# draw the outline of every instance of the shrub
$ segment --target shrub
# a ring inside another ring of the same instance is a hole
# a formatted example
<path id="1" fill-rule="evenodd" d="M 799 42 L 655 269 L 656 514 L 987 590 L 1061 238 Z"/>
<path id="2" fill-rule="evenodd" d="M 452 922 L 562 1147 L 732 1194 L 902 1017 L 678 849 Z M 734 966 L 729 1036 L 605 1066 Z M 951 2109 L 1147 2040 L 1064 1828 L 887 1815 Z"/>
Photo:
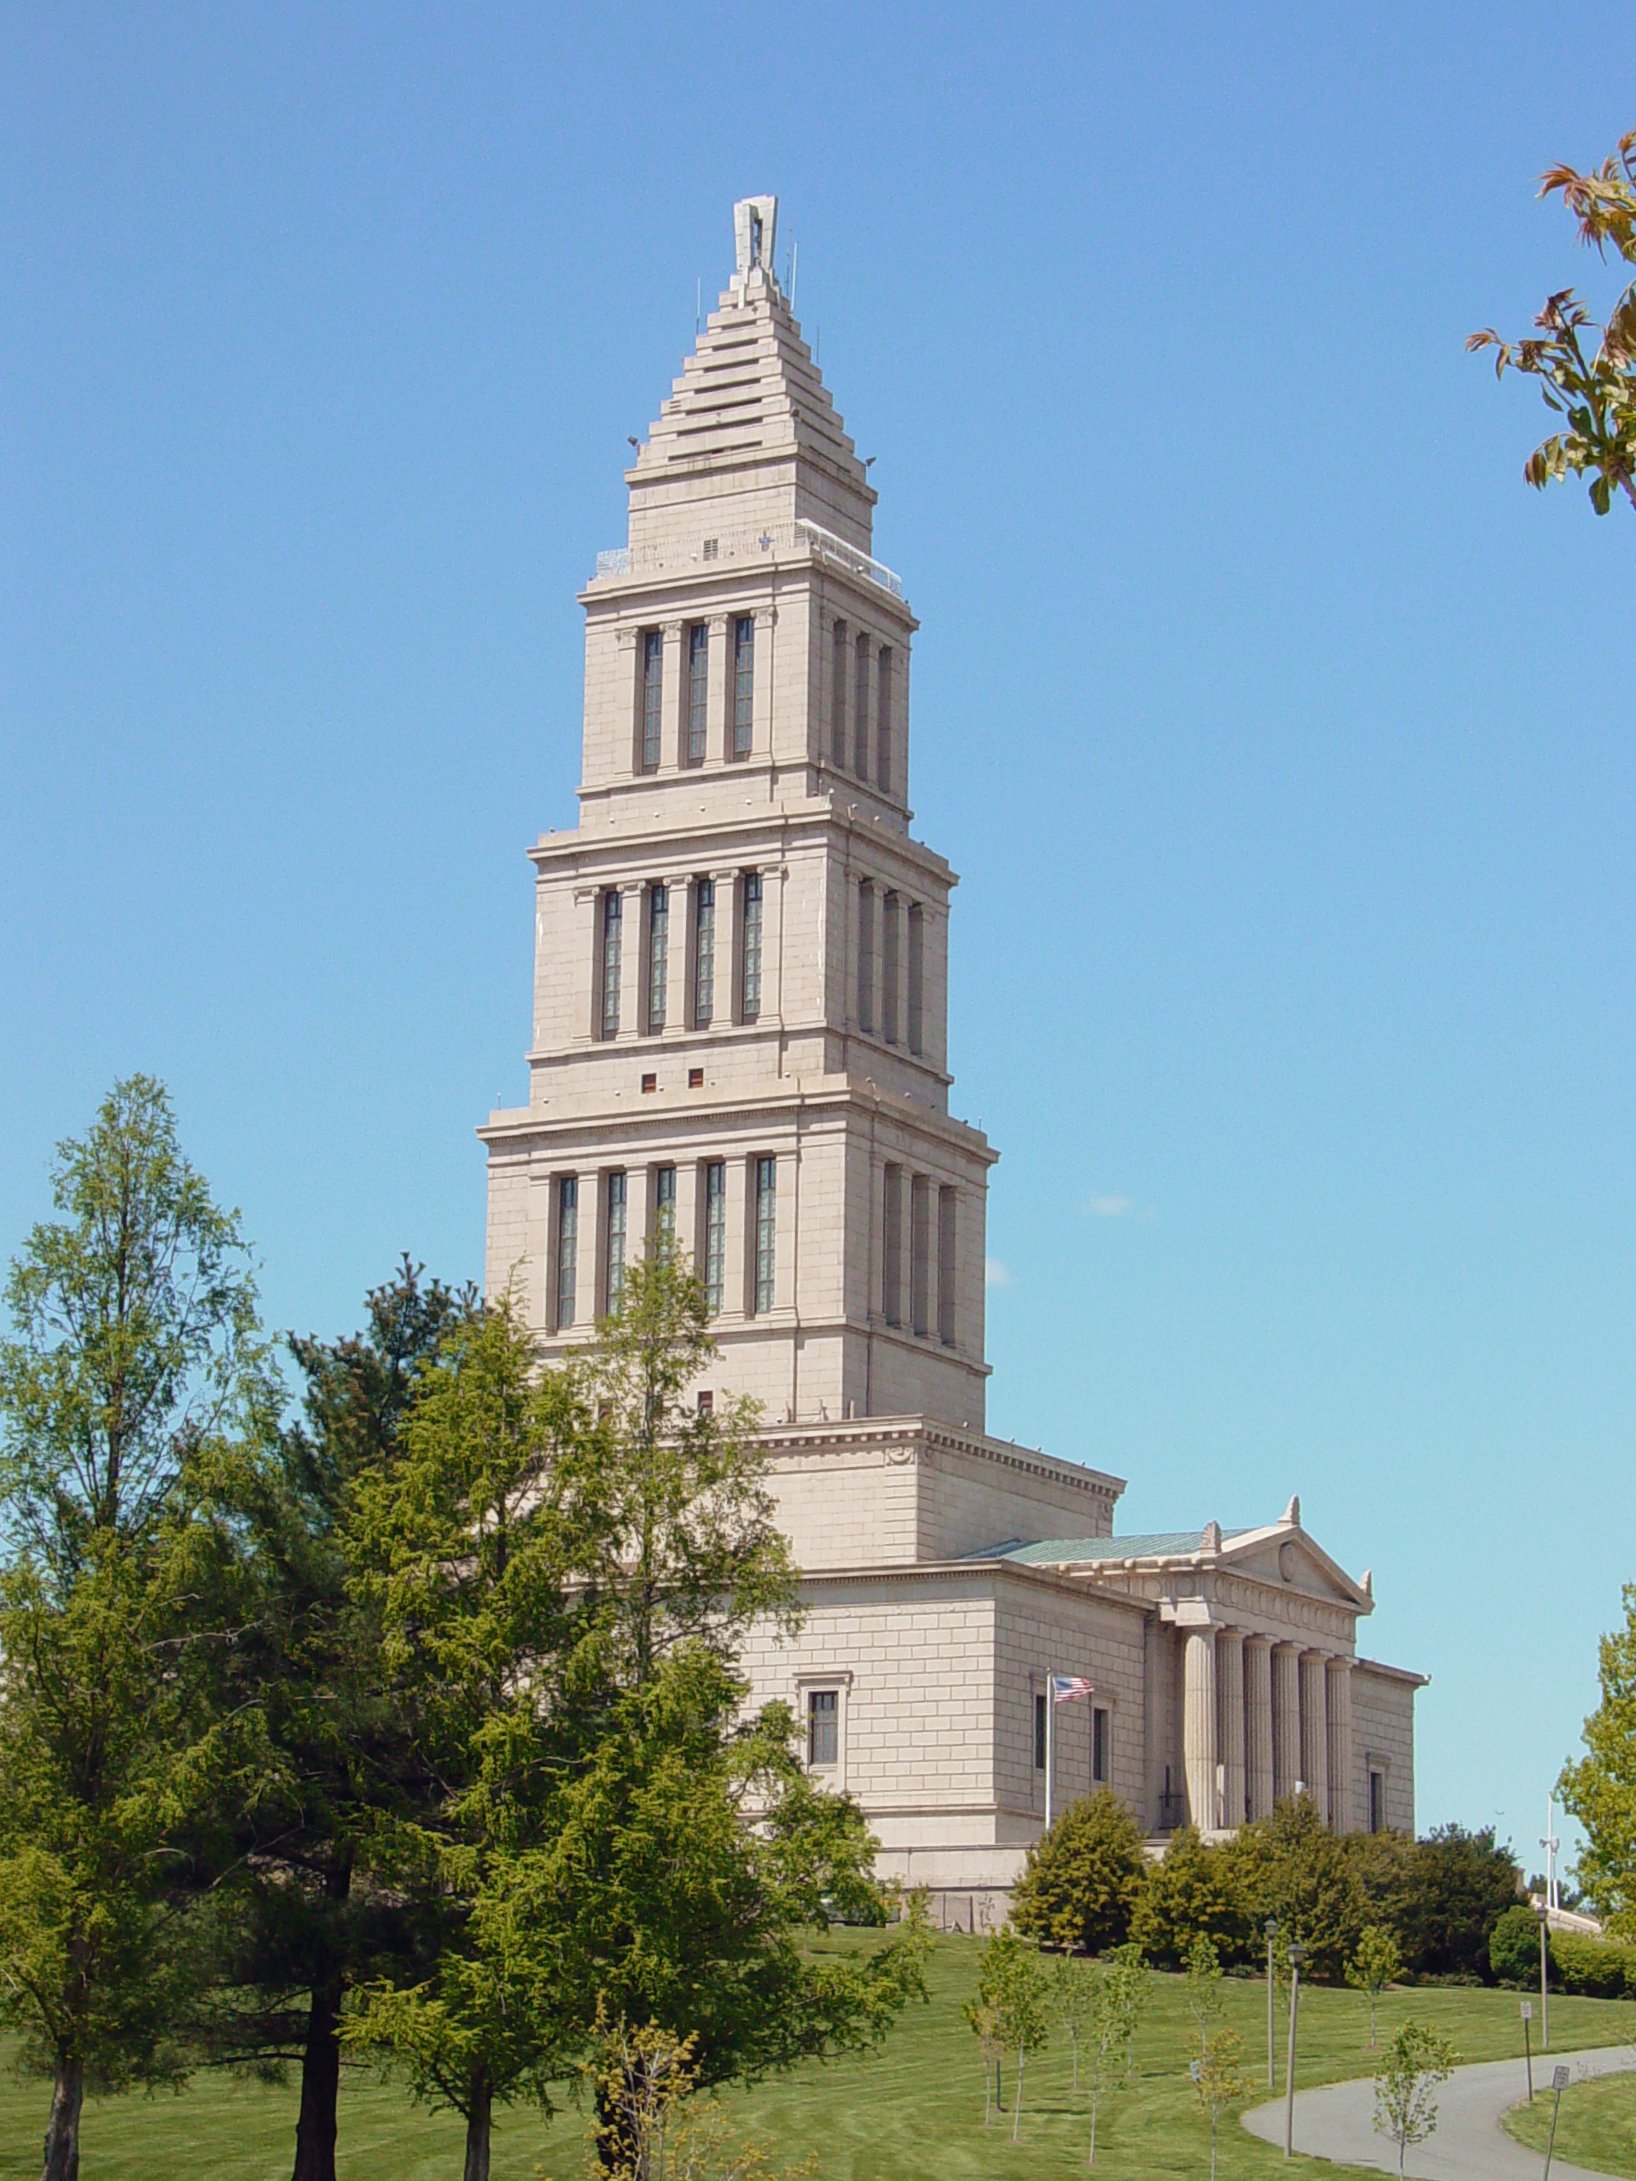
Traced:
<path id="1" fill-rule="evenodd" d="M 1125 1942 L 1129 1935 L 1132 1915 L 1141 1888 L 1145 1865 L 1141 1833 L 1132 1814 L 1110 1791 L 1103 1789 L 1070 1805 L 1031 1849 L 1014 1898 L 1012 1920 L 1017 1931 L 1060 1947 L 1079 1947 L 1099 1953 Z"/>
<path id="2" fill-rule="evenodd" d="M 1489 1966 L 1494 1977 L 1501 1983 L 1521 1987 L 1537 1984 L 1539 1971 L 1539 1948 L 1538 1921 L 1532 1909 L 1520 1902 L 1504 1910 L 1495 1924 L 1489 1938 Z"/>
<path id="3" fill-rule="evenodd" d="M 1636 1945 L 1565 1931 L 1553 1931 L 1549 1939 L 1550 1960 L 1565 1991 L 1591 1997 L 1636 1997 Z M 1537 1977 L 1537 1926 L 1534 1962 Z"/>
<path id="4" fill-rule="evenodd" d="M 1149 1959 L 1169 1969 L 1186 1966 L 1195 1939 L 1208 1938 L 1222 1962 L 1235 1963 L 1250 1957 L 1249 1924 L 1235 1893 L 1233 1865 L 1224 1847 L 1206 1845 L 1195 1827 L 1184 1826 L 1171 1837 L 1162 1860 L 1148 1864 L 1131 1924 L 1132 1935 Z"/>

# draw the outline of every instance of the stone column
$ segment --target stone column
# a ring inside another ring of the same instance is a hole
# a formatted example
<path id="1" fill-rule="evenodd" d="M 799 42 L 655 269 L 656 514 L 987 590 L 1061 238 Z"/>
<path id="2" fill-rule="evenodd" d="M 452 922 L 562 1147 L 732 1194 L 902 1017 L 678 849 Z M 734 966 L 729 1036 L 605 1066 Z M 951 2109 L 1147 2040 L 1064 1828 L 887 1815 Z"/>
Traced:
<path id="1" fill-rule="evenodd" d="M 1328 1773 L 1332 1827 L 1339 1833 L 1352 1833 L 1357 1827 L 1356 1784 L 1353 1751 L 1350 1683 L 1353 1661 L 1345 1657 L 1331 1657 L 1327 1664 Z"/>
<path id="2" fill-rule="evenodd" d="M 1246 1766 L 1244 1664 L 1244 1638 L 1242 1630 L 1227 1628 L 1220 1632 L 1217 1653 L 1219 1700 L 1219 1740 L 1222 1768 L 1222 1807 L 1219 1821 L 1224 1827 L 1235 1828 L 1244 1821 L 1246 1810 Z"/>
<path id="3" fill-rule="evenodd" d="M 1184 1647 L 1184 1764 L 1190 1821 L 1201 1831 L 1219 1830 L 1216 1772 L 1218 1763 L 1215 1629 L 1211 1627 L 1187 1629 Z"/>
<path id="4" fill-rule="evenodd" d="M 1303 1651 L 1300 1655 L 1301 1773 L 1319 1818 L 1328 1823 L 1328 1733 L 1326 1656 L 1321 1652 Z"/>
<path id="5" fill-rule="evenodd" d="M 1274 1798 L 1283 1801 L 1294 1794 L 1297 1780 L 1301 1777 L 1300 1706 L 1298 1676 L 1299 1647 L 1289 1643 L 1274 1644 L 1271 1655 L 1274 1771 Z"/>
<path id="6" fill-rule="evenodd" d="M 646 914 L 646 890 L 643 882 L 623 882 L 618 888 L 621 898 L 620 1037 L 646 1036 L 645 971 L 647 948 Z"/>
<path id="7" fill-rule="evenodd" d="M 713 616 L 708 620 L 710 676 L 708 699 L 707 763 L 726 762 L 730 751 L 733 702 L 732 616 Z"/>
<path id="8" fill-rule="evenodd" d="M 685 727 L 687 703 L 686 642 L 684 623 L 672 621 L 662 624 L 663 668 L 660 771 L 669 770 L 685 761 Z"/>
<path id="9" fill-rule="evenodd" d="M 1246 1786 L 1247 1814 L 1251 1820 L 1270 1816 L 1274 1800 L 1272 1653 L 1270 1638 L 1253 1634 L 1244 1640 L 1244 1665 L 1246 1738 Z"/>

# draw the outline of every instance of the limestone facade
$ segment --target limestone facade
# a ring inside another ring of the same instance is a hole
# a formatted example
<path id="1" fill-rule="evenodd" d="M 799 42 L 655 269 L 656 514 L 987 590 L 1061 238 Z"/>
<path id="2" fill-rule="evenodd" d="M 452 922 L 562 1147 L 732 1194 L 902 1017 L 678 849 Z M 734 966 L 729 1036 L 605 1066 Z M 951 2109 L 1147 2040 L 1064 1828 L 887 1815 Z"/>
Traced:
<path id="1" fill-rule="evenodd" d="M 989 1143 L 949 1110 L 947 1011 L 951 867 L 911 833 L 909 700 L 915 623 L 898 577 L 872 556 L 875 495 L 774 275 L 775 200 L 735 207 L 736 272 L 629 470 L 629 542 L 601 556 L 582 594 L 586 640 L 579 825 L 534 844 L 535 968 L 527 1104 L 489 1117 L 488 1290 L 514 1289 L 549 1356 L 567 1353 L 617 1301 L 623 1268 L 662 1235 L 687 1251 L 709 1289 L 719 1353 L 694 1394 L 749 1393 L 761 1403 L 780 1516 L 802 1570 L 807 1620 L 794 1640 L 760 1639 L 748 1660 L 757 1697 L 785 1696 L 808 1723 L 809 1760 L 869 1813 L 887 1870 L 929 1887 L 949 1921 L 995 1915 L 1045 1817 L 1044 1742 L 1051 1743 L 1054 1805 L 1106 1783 L 1160 1836 L 1185 1818 L 1221 1831 L 1304 1784 L 1337 1827 L 1413 1826 L 1413 1695 L 1421 1677 L 1358 1660 L 1354 1631 L 1372 1601 L 1301 1529 L 1298 1506 L 1261 1528 L 1115 1538 L 1120 1479 L 985 1435 L 984 1274 Z M 1052 1674 L 1084 1676 L 1095 1694 L 1050 1708 Z"/>

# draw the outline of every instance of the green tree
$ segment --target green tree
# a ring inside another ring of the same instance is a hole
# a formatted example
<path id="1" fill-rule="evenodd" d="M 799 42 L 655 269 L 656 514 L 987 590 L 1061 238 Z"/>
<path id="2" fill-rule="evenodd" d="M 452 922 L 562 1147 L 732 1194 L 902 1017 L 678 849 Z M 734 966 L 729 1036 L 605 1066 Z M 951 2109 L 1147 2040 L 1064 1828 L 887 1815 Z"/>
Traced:
<path id="1" fill-rule="evenodd" d="M 1072 2057 L 1072 2086 L 1077 2093 L 1079 2085 L 1080 2049 L 1081 2036 L 1094 2004 L 1095 1985 L 1087 1963 L 1070 1953 L 1058 1955 L 1051 1974 L 1052 2004 L 1055 2016 L 1068 2036 Z"/>
<path id="2" fill-rule="evenodd" d="M 1002 2049 L 1014 2056 L 1013 2082 L 1012 2143 L 1018 2142 L 1026 2063 L 1029 2054 L 1042 2048 L 1048 2039 L 1052 2012 L 1050 1983 L 1038 1950 L 1008 1926 L 987 1941 L 978 1992 L 995 2010 L 997 2037 Z"/>
<path id="3" fill-rule="evenodd" d="M 1194 1826 L 1180 1827 L 1169 1839 L 1162 1857 L 1147 1866 L 1130 1927 L 1147 1958 L 1169 1968 L 1184 1966 L 1194 1939 L 1201 1935 L 1211 1939 L 1223 1960 L 1241 1961 L 1250 1949 L 1245 1918 L 1234 1890 L 1232 1860 L 1224 1848 L 1206 1844 Z"/>
<path id="4" fill-rule="evenodd" d="M 1489 1937 L 1501 1914 L 1519 1898 L 1522 1873 L 1508 1846 L 1497 1843 L 1493 1828 L 1469 1829 L 1448 1823 L 1415 1842 L 1400 1934 L 1401 1951 L 1417 1973 L 1487 1976 Z"/>
<path id="5" fill-rule="evenodd" d="M 576 1755 L 587 1679 L 595 1693 L 602 1615 L 586 1576 L 602 1555 L 607 1514 L 593 1420 L 572 1373 L 539 1371 L 533 1343 L 509 1299 L 449 1332 L 422 1378 L 397 1462 L 365 1470 L 355 1481 L 346 1513 L 354 1592 L 379 1628 L 381 1679 L 401 1695 L 423 1765 L 442 1786 L 423 1809 L 378 1812 L 372 1849 L 381 1874 L 414 1909 L 436 1949 L 432 1973 L 411 1984 L 381 1979 L 361 1986 L 343 2032 L 347 2042 L 388 2052 L 404 2069 L 415 2096 L 458 2111 L 466 2123 L 465 2181 L 487 2181 L 494 2106 L 525 2096 L 546 2102 L 550 2080 L 567 2066 L 572 2026 L 555 1969 L 557 1935 L 529 1915 L 515 1873 L 551 1815 L 561 1767 Z"/>
<path id="6" fill-rule="evenodd" d="M 1215 1946 L 1207 1936 L 1202 1934 L 1195 1938 L 1189 1950 L 1186 1966 L 1185 2003 L 1198 2035 L 1200 2059 L 1208 2059 L 1215 2027 L 1224 2012 L 1223 1973 Z"/>
<path id="7" fill-rule="evenodd" d="M 1110 2012 L 1125 2079 L 1129 2081 L 1134 2071 L 1134 2042 L 1151 1988 L 1148 1968 L 1140 1946 L 1132 1941 L 1111 1951 L 1105 1959 L 1103 1974 Z"/>
<path id="8" fill-rule="evenodd" d="M 34 1227 L 5 1287 L 12 1332 L 0 1345 L 0 1646 L 7 1665 L 0 1708 L 0 2017 L 22 2032 L 24 2058 L 52 2077 L 43 2181 L 73 2181 L 85 2089 L 166 2080 L 184 2064 L 178 2037 L 200 1974 L 186 1904 L 190 1833 L 213 1802 L 254 1802 L 268 1769 L 256 1712 L 223 1707 L 221 1675 L 245 1613 L 240 1543 L 222 1511 L 224 1478 L 255 1457 L 271 1418 L 271 1395 L 248 1255 L 234 1214 L 222 1211 L 181 1153 L 169 1100 L 160 1084 L 139 1075 L 115 1086 L 85 1138 L 60 1145 L 51 1177 L 56 1218 Z"/>
<path id="9" fill-rule="evenodd" d="M 1346 1971 L 1347 1983 L 1367 1995 L 1370 2012 L 1370 2047 L 1376 2047 L 1378 2005 L 1381 1994 L 1402 1973 L 1402 1962 L 1394 1934 L 1384 1926 L 1370 1924 L 1364 1927 Z"/>
<path id="10" fill-rule="evenodd" d="M 1624 1624 L 1602 1638 L 1599 1647 L 1600 1702 L 1583 1726 L 1584 1756 L 1564 1769 L 1558 1790 L 1568 1811 L 1579 1821 L 1586 1839 L 1578 1861 L 1578 1878 L 1586 1896 L 1616 1936 L 1636 1938 L 1636 1584 L 1623 1588 Z"/>
<path id="11" fill-rule="evenodd" d="M 1437 2090 L 1458 2063 L 1458 2056 L 1448 2039 L 1412 2016 L 1402 2024 L 1386 2048 L 1374 2079 L 1376 2098 L 1374 2128 L 1396 2145 L 1399 2176 L 1403 2176 L 1407 2151 L 1433 2134 L 1437 2123 Z"/>
<path id="12" fill-rule="evenodd" d="M 1503 340 L 1491 327 L 1470 335 L 1468 350 L 1494 349 L 1497 376 L 1508 367 L 1538 378 L 1546 405 L 1565 419 L 1567 430 L 1551 434 L 1529 457 L 1523 475 L 1536 489 L 1571 473 L 1589 476 L 1589 496 L 1598 515 L 1607 514 L 1616 490 L 1636 505 L 1636 281 L 1626 285 L 1600 328 L 1571 287 L 1549 297 L 1535 321 L 1538 333 L 1514 343 Z M 1577 221 L 1580 241 L 1636 265 L 1636 131 L 1622 137 L 1616 153 L 1593 172 L 1583 173 L 1562 164 L 1541 176 L 1541 196 L 1559 193 Z"/>
<path id="13" fill-rule="evenodd" d="M 994 2113 L 1001 2101 L 1000 2069 L 1005 2051 L 1000 2041 L 1000 2018 L 998 2009 L 992 1998 L 975 1995 L 963 2004 L 963 2016 L 978 2041 L 980 2059 L 984 2076 L 984 2127 L 991 2125 Z M 1076 2048 L 1076 2087 L 1077 2083 L 1077 2052 Z"/>
<path id="14" fill-rule="evenodd" d="M 1489 1966 L 1494 1977 L 1501 1983 L 1523 1988 L 1532 1988 L 1538 1985 L 1540 1970 L 1540 1926 L 1534 1910 L 1526 1903 L 1516 1902 L 1499 1917 L 1490 1935 L 1489 1946 Z"/>
<path id="15" fill-rule="evenodd" d="M 277 1437 L 274 1462 L 250 1473 L 240 1513 L 253 1548 L 259 1606 L 240 1654 L 239 1681 L 259 1697 L 278 1764 L 278 1789 L 237 1816 L 227 1840 L 220 1900 L 226 1927 L 223 1969 L 231 1997 L 210 2028 L 216 2054 L 265 2067 L 293 2061 L 300 2071 L 293 2181 L 335 2181 L 341 2015 L 349 1984 L 403 1966 L 413 1935 L 396 1896 L 370 1883 L 359 1867 L 379 1816 L 424 1807 L 431 1786 L 409 1717 L 381 1670 L 381 1615 L 349 1590 L 347 1510 L 364 1480 L 392 1478 L 404 1451 L 404 1428 L 422 1371 L 452 1328 L 472 1321 L 476 1298 L 432 1279 L 405 1256 L 393 1279 L 368 1293 L 361 1331 L 332 1342 L 292 1336 L 289 1346 L 305 1382 L 302 1414 Z"/>
<path id="16" fill-rule="evenodd" d="M 1141 1890 L 1145 1865 L 1141 1832 L 1128 1808 L 1108 1789 L 1072 1803 L 1030 1849 L 1014 1896 L 1013 1919 L 1018 1932 L 1053 1945 L 1100 1952 L 1124 1942 L 1130 1935 L 1132 1916 Z"/>
<path id="17" fill-rule="evenodd" d="M 1344 1839 L 1332 1833 L 1320 1818 L 1309 1795 L 1281 1801 L 1270 1818 L 1245 1824 L 1224 1848 L 1235 1891 L 1251 1928 L 1259 1930 L 1269 1915 L 1278 1918 L 1280 1952 L 1295 1940 L 1307 1948 L 1307 1974 L 1318 1980 L 1339 1980 L 1365 1922 L 1364 1897 Z"/>
<path id="18" fill-rule="evenodd" d="M 1094 1972 L 1094 1991 L 1086 2053 L 1086 2074 L 1090 2097 L 1090 2129 L 1087 2164 L 1095 2164 L 1100 2117 L 1104 2099 L 1118 2088 L 1130 2073 L 1130 2051 L 1146 1990 L 1146 1972 L 1137 1949 L 1129 1946 L 1115 1950 Z"/>
<path id="19" fill-rule="evenodd" d="M 1211 2134 L 1211 2181 L 1217 2181 L 1219 2119 L 1224 2109 L 1247 2094 L 1247 2084 L 1242 2074 L 1243 2052 L 1242 2038 L 1231 2028 L 1218 2031 L 1200 2060 L 1194 2062 L 1190 2071 L 1198 2099 L 1208 2114 Z"/>

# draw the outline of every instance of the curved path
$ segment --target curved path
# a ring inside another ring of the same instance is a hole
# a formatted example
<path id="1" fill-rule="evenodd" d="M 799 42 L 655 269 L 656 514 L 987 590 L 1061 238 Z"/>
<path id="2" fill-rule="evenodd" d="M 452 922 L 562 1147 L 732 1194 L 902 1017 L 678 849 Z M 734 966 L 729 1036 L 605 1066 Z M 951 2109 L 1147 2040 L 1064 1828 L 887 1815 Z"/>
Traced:
<path id="1" fill-rule="evenodd" d="M 1405 2172 L 1416 2181 L 1540 2181 L 1543 2155 L 1518 2143 L 1501 2128 L 1501 2115 L 1526 2095 L 1525 2065 L 1520 2059 L 1461 2066 L 1438 2091 L 1439 2123 L 1433 2138 L 1409 2151 Z M 1295 2097 L 1294 2144 L 1295 2152 L 1397 2174 L 1396 2147 L 1373 2129 L 1374 2087 L 1370 2077 L 1299 2092 Z M 1534 2056 L 1535 2097 L 1549 2086 L 1552 2066 L 1566 2063 L 1573 2080 L 1636 2068 L 1636 2046 Z M 1246 2111 L 1242 2122 L 1252 2133 L 1282 2148 L 1284 2137 L 1284 2101 L 1280 2099 Z M 1589 2170 L 1552 2159 L 1552 2181 L 1597 2181 Z"/>

